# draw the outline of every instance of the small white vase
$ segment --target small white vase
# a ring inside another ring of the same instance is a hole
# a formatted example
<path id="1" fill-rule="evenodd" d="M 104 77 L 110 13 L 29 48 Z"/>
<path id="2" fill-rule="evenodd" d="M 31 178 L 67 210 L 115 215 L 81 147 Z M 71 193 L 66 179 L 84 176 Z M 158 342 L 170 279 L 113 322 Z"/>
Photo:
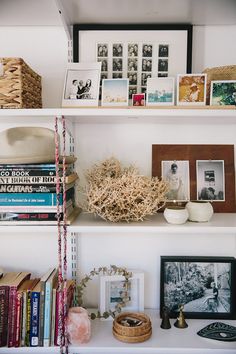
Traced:
<path id="1" fill-rule="evenodd" d="M 190 221 L 201 222 L 206 222 L 210 220 L 213 214 L 213 208 L 210 202 L 204 201 L 199 201 L 195 200 L 197 201 L 189 201 L 186 205 L 186 207 L 189 213 L 189 219 Z"/>
<path id="2" fill-rule="evenodd" d="M 164 216 L 167 222 L 171 224 L 183 224 L 187 221 L 189 214 L 187 209 L 183 207 L 175 206 L 168 206 L 170 207 L 166 207 L 164 211 Z"/>

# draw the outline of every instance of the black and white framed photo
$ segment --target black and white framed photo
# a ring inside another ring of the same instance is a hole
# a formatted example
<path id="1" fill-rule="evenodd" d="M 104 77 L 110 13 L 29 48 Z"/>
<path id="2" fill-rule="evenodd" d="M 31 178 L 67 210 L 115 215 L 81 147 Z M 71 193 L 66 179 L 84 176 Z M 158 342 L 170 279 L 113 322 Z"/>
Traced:
<path id="1" fill-rule="evenodd" d="M 124 311 L 128 311 L 141 312 L 144 310 L 144 273 L 140 271 L 132 271 L 132 276 L 128 281 L 125 281 L 125 277 L 121 275 L 105 275 L 100 277 L 100 304 L 99 309 L 101 313 L 112 311 L 113 312 L 115 308 L 118 303 L 125 303 Z"/>
<path id="2" fill-rule="evenodd" d="M 223 105 L 236 105 L 236 80 L 224 80 L 222 81 L 211 81 L 210 103 L 210 105 L 214 105 L 218 106 Z"/>
<path id="3" fill-rule="evenodd" d="M 101 63 L 69 63 L 66 72 L 64 83 L 63 95 L 62 102 L 62 106 L 65 107 L 93 106 L 98 106 L 99 90 L 100 79 L 101 69 Z"/>
<path id="4" fill-rule="evenodd" d="M 192 25 L 149 24 L 77 24 L 73 26 L 73 44 L 74 62 L 86 62 L 106 59 L 107 63 L 107 70 L 104 63 L 102 71 L 108 72 L 108 78 L 112 78 L 112 73 L 119 70 L 123 72 L 123 77 L 128 78 L 128 72 L 134 71 L 137 72 L 137 86 L 135 91 L 139 93 L 143 92 L 146 85 L 142 80 L 142 73 L 149 73 L 151 77 L 156 77 L 164 75 L 169 77 L 173 77 L 180 73 L 191 73 L 192 53 Z M 122 65 L 118 64 L 117 70 L 114 59 L 122 59 Z"/>
<path id="5" fill-rule="evenodd" d="M 158 78 L 147 78 L 147 106 L 164 105 L 174 105 L 174 78 L 160 78 L 156 77 Z"/>
<path id="6" fill-rule="evenodd" d="M 170 310 L 170 317 L 177 317 L 180 305 L 184 305 L 184 313 L 187 318 L 201 318 L 224 319 L 233 319 L 235 312 L 235 258 L 231 257 L 202 257 L 180 256 L 161 256 L 161 277 L 160 310 L 165 306 Z"/>
<path id="7" fill-rule="evenodd" d="M 161 166 L 161 173 L 162 179 L 168 182 L 169 186 L 169 190 L 166 196 L 168 201 L 172 201 L 177 202 L 186 201 L 190 200 L 190 182 L 189 165 L 189 161 L 170 160 L 168 161 L 162 161 Z"/>
<path id="8" fill-rule="evenodd" d="M 104 79 L 102 82 L 102 96 L 101 105 L 104 106 L 128 106 L 129 100 L 129 80 L 127 79 L 122 79 L 116 78 L 118 79 Z"/>
<path id="9" fill-rule="evenodd" d="M 217 201 L 221 202 L 225 201 L 225 177 L 224 160 L 196 160 L 197 186 L 197 200 L 206 200 Z"/>

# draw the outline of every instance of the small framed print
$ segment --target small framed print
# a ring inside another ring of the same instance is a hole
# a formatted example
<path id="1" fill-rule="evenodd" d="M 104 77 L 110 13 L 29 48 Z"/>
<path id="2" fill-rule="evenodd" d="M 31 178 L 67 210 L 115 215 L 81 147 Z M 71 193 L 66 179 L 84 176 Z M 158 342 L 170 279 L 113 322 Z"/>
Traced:
<path id="1" fill-rule="evenodd" d="M 156 78 L 147 78 L 147 95 L 146 93 L 147 100 L 146 102 L 147 106 L 164 105 L 174 105 L 174 78 L 162 78 L 158 77 Z"/>
<path id="2" fill-rule="evenodd" d="M 140 271 L 132 271 L 132 276 L 129 281 L 125 281 L 125 277 L 121 275 L 105 275 L 100 277 L 100 304 L 99 309 L 101 313 L 108 311 L 115 311 L 116 304 L 123 301 L 124 298 L 126 298 L 124 311 L 133 311 L 135 312 L 144 310 L 144 273 Z"/>
<path id="3" fill-rule="evenodd" d="M 206 103 L 206 83 L 207 79 L 206 74 L 179 74 L 177 77 L 177 105 L 205 105 Z"/>
<path id="4" fill-rule="evenodd" d="M 145 106 L 145 94 L 143 93 L 139 94 L 133 94 L 132 97 L 132 106 Z"/>
<path id="5" fill-rule="evenodd" d="M 129 100 L 129 80 L 127 79 L 121 79 L 117 78 L 119 79 L 104 79 L 102 82 L 102 98 L 101 105 L 104 106 L 128 106 Z"/>
<path id="6" fill-rule="evenodd" d="M 101 67 L 101 63 L 69 63 L 67 68 L 65 77 L 62 104 L 63 107 L 68 107 L 91 106 L 98 106 L 99 90 Z"/>
<path id="7" fill-rule="evenodd" d="M 197 256 L 193 257 L 189 256 L 161 256 L 161 285 L 160 292 L 161 310 L 164 306 L 169 309 L 170 317 L 176 318 L 180 305 L 184 305 L 184 313 L 187 318 L 216 319 L 233 319 L 235 314 L 235 258 L 231 257 L 205 257 Z"/>
<path id="8" fill-rule="evenodd" d="M 225 80 L 223 81 L 211 81 L 210 103 L 210 105 L 216 105 L 214 106 L 223 105 L 236 105 L 236 80 Z"/>
<path id="9" fill-rule="evenodd" d="M 197 200 L 207 200 L 223 202 L 225 201 L 225 179 L 224 160 L 196 160 L 197 186 Z"/>

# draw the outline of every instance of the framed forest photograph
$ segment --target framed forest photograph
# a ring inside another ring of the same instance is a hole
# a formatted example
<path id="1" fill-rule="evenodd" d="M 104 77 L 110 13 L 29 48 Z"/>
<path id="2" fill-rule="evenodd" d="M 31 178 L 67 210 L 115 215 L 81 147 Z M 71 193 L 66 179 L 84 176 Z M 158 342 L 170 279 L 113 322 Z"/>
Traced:
<path id="1" fill-rule="evenodd" d="M 161 256 L 161 289 L 160 298 L 161 304 L 160 308 L 167 307 L 170 312 L 170 316 L 175 318 L 178 313 L 180 305 L 184 305 L 184 313 L 187 318 L 197 318 L 232 319 L 235 313 L 235 287 L 234 283 L 235 273 L 235 258 L 231 257 L 201 257 L 179 256 Z"/>

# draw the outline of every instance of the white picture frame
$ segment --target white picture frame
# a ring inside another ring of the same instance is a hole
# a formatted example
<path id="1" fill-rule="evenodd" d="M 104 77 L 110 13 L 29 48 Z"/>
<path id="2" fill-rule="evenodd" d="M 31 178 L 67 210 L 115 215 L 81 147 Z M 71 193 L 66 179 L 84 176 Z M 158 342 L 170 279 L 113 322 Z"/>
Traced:
<path id="1" fill-rule="evenodd" d="M 124 306 L 124 311 L 140 311 L 140 312 L 144 311 L 144 273 L 141 271 L 136 271 L 128 270 L 132 272 L 132 276 L 128 282 L 129 289 L 123 289 L 123 286 L 127 284 L 125 281 L 125 277 L 121 275 L 100 275 L 100 301 L 99 310 L 101 314 L 107 311 L 114 311 L 117 303 L 118 297 L 122 296 L 120 291 L 124 291 L 124 296 L 130 296 L 130 301 L 127 302 L 125 308 Z M 108 319 L 113 319 L 110 315 Z"/>
<path id="2" fill-rule="evenodd" d="M 69 107 L 94 106 L 98 106 L 99 96 L 99 89 L 101 69 L 101 63 L 69 63 L 67 67 L 65 76 L 63 92 L 62 103 L 62 107 Z"/>
<path id="3" fill-rule="evenodd" d="M 236 80 L 213 80 L 212 82 L 211 80 L 210 97 L 210 105 L 218 106 L 227 105 L 236 105 Z M 214 88 L 216 88 L 216 86 L 224 86 L 224 89 L 221 96 L 215 92 L 214 93 Z"/>
<path id="4" fill-rule="evenodd" d="M 178 74 L 177 77 L 177 95 L 176 102 L 177 100 L 177 105 L 188 106 L 202 106 L 206 105 L 206 92 L 207 78 L 207 74 L 197 73 L 195 74 Z"/>
<path id="5" fill-rule="evenodd" d="M 102 82 L 102 94 L 101 105 L 104 106 L 128 106 L 129 104 L 129 80 L 127 79 L 122 79 L 116 78 L 118 79 L 103 79 Z"/>
<path id="6" fill-rule="evenodd" d="M 147 81 L 146 106 L 157 106 L 174 105 L 175 99 L 175 79 L 172 77 L 160 78 L 162 77 L 158 77 L 154 78 L 148 78 Z"/>

